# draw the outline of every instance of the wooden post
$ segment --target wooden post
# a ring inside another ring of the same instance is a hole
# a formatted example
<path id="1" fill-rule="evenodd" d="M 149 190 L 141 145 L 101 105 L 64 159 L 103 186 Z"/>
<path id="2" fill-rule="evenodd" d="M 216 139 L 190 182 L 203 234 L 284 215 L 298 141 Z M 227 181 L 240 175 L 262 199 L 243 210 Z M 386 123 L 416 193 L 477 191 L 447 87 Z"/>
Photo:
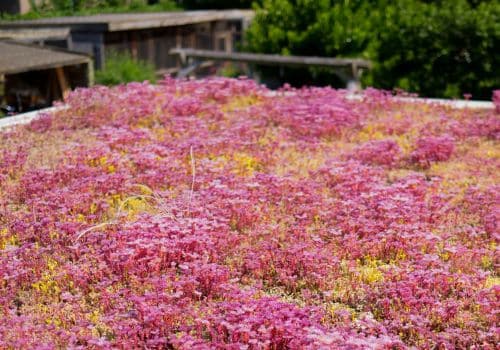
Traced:
<path id="1" fill-rule="evenodd" d="M 356 63 L 352 63 L 352 68 L 351 66 L 352 72 L 352 77 L 348 80 L 346 88 L 351 91 L 359 91 L 362 89 L 360 79 L 361 74 L 361 70 L 360 69 Z"/>
<path id="2" fill-rule="evenodd" d="M 190 47 L 195 48 L 196 46 L 196 32 L 194 31 L 189 34 L 189 43 Z"/>
<path id="3" fill-rule="evenodd" d="M 66 78 L 63 67 L 56 67 L 55 70 L 59 87 L 61 94 L 62 98 L 65 99 L 70 91 L 71 89 Z"/>
<path id="4" fill-rule="evenodd" d="M 147 35 L 147 39 L 148 57 L 148 61 L 153 64 L 155 64 L 155 46 L 154 39 L 152 33 L 148 33 Z"/>
<path id="5" fill-rule="evenodd" d="M 182 37 L 180 32 L 180 28 L 178 27 L 174 28 L 176 29 L 176 48 L 181 48 L 182 46 Z"/>
<path id="6" fill-rule="evenodd" d="M 86 73 L 87 85 L 88 87 L 93 86 L 95 82 L 94 66 L 92 61 L 90 61 L 85 64 L 86 70 L 85 75 Z"/>
<path id="7" fill-rule="evenodd" d="M 130 45 L 131 55 L 133 59 L 137 60 L 138 56 L 137 37 L 136 33 L 135 32 L 131 32 L 130 35 Z"/>
<path id="8" fill-rule="evenodd" d="M 3 104 L 5 101 L 5 83 L 6 81 L 5 76 L 4 74 L 0 74 L 0 104 Z"/>

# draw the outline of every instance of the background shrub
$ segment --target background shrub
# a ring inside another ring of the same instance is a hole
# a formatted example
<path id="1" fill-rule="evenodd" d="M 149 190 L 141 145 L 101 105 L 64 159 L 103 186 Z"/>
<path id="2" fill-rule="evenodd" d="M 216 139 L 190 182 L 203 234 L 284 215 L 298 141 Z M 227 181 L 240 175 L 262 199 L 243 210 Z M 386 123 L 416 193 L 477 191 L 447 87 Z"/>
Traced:
<path id="1" fill-rule="evenodd" d="M 430 96 L 460 97 L 465 93 L 471 93 L 474 98 L 490 99 L 493 88 L 500 86 L 500 77 L 498 68 L 500 64 L 500 24 L 500 3 L 493 1 L 469 2 L 465 0 L 444 0 L 432 2 L 409 0 L 394 1 L 373 24 L 380 28 L 370 44 L 368 55 L 375 62 L 375 66 L 365 83 L 388 89 L 396 87 Z"/>
<path id="2" fill-rule="evenodd" d="M 154 83 L 156 80 L 155 69 L 153 65 L 147 62 L 134 60 L 128 54 L 115 52 L 109 54 L 107 59 L 105 68 L 96 72 L 95 79 L 97 84 L 108 85 L 113 85 L 135 81 L 142 81 L 147 80 Z"/>
<path id="3" fill-rule="evenodd" d="M 313 1 L 265 0 L 255 6 L 256 16 L 247 33 L 246 49 L 257 52 L 299 55 L 362 57 L 373 60 L 375 67 L 364 78 L 364 84 L 389 89 L 400 88 L 426 96 L 447 97 L 462 97 L 462 93 L 470 93 L 475 98 L 490 99 L 492 90 L 500 85 L 500 74 L 497 68 L 500 64 L 500 2 L 494 1 L 440 0 L 436 1 L 412 0 L 391 1 L 385 0 L 353 0 L 349 1 L 321 0 Z M 314 75 L 325 77 L 325 71 L 309 69 L 308 73 L 314 81 Z"/>

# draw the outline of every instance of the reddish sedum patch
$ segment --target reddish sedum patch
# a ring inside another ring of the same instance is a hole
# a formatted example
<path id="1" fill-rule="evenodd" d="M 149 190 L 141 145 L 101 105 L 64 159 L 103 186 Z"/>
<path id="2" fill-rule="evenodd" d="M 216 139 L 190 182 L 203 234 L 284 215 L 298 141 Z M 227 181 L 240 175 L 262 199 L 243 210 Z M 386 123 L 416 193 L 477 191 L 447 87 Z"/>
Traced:
<path id="1" fill-rule="evenodd" d="M 410 159 L 412 163 L 417 164 L 423 167 L 429 167 L 432 162 L 446 161 L 449 160 L 453 153 L 455 148 L 454 140 L 449 136 L 440 136 L 436 137 L 432 136 L 418 138 L 414 151 L 410 155 Z"/>
<path id="2" fill-rule="evenodd" d="M 390 166 L 394 165 L 400 159 L 401 155 L 401 150 L 398 144 L 392 140 L 388 139 L 386 140 L 368 141 L 355 148 L 351 155 L 351 158 L 357 159 L 364 163 L 368 164 Z"/>

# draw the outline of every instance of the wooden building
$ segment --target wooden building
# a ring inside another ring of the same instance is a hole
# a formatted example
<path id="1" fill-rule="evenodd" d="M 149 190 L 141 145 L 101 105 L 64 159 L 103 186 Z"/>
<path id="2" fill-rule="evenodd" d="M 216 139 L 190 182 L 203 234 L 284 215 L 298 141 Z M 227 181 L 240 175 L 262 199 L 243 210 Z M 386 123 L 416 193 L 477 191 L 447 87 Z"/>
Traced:
<path id="1" fill-rule="evenodd" d="M 93 81 L 93 67 L 91 58 L 87 55 L 54 48 L 42 47 L 35 45 L 13 42 L 0 41 L 0 104 L 7 114 L 22 112 L 52 105 L 53 101 L 61 99 L 70 89 L 92 85 Z"/>
<path id="2" fill-rule="evenodd" d="M 6 21 L 0 22 L 0 37 L 12 36 L 24 37 L 27 41 L 30 35 L 35 36 L 34 30 L 45 30 L 49 33 L 58 34 L 60 39 L 59 46 L 65 45 L 67 49 L 93 55 L 96 69 L 104 67 L 107 54 L 113 51 L 124 52 L 129 52 L 134 58 L 150 62 L 156 67 L 159 73 L 172 73 L 179 69 L 180 65 L 177 58 L 168 53 L 172 48 L 186 48 L 212 50 L 234 51 L 242 37 L 242 33 L 253 16 L 253 11 L 247 10 L 205 10 L 201 11 L 167 12 L 151 13 L 108 14 L 98 15 L 66 17 L 16 21 Z M 45 42 L 39 38 L 30 41 Z M 63 30 L 68 30 L 69 35 L 65 36 Z"/>

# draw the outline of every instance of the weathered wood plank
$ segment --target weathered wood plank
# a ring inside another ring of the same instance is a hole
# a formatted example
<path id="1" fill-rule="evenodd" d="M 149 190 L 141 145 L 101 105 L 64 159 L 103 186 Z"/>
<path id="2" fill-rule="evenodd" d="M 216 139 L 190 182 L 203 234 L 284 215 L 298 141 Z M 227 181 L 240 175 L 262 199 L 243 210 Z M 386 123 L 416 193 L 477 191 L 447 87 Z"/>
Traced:
<path id="1" fill-rule="evenodd" d="M 365 68 L 371 68 L 371 62 L 367 60 L 354 58 L 355 59 L 345 58 L 319 57 L 313 56 L 287 56 L 271 54 L 263 54 L 227 52 L 208 50 L 201 50 L 182 48 L 175 48 L 170 50 L 170 54 L 179 55 L 181 59 L 185 58 L 205 59 L 242 62 L 265 65 L 307 66 L 340 67 L 353 67 L 354 69 Z"/>

